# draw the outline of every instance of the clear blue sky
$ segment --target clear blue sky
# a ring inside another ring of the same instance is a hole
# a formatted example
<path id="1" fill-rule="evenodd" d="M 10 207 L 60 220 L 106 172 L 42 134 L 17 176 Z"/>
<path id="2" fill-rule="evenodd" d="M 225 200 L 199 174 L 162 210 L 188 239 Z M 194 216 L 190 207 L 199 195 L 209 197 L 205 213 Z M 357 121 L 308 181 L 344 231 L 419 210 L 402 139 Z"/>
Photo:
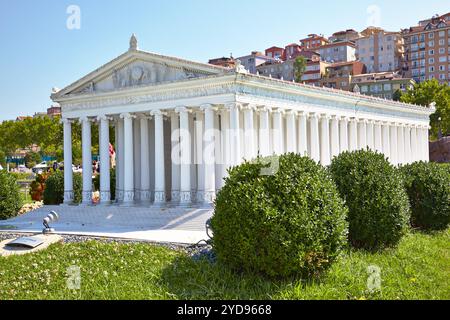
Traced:
<path id="1" fill-rule="evenodd" d="M 450 11 L 450 2 L 441 0 L 370 0 L 309 1 L 297 0 L 225 0 L 87 0 L 0 0 L 0 113 L 0 121 L 45 110 L 51 103 L 49 97 L 52 86 L 62 88 L 127 50 L 130 34 L 136 32 L 140 48 L 149 51 L 205 62 L 210 58 L 228 56 L 231 52 L 235 57 L 246 54 L 253 50 L 262 50 L 273 45 L 281 46 L 298 40 L 310 33 L 321 33 L 328 36 L 336 31 L 349 28 L 361 30 L 371 21 L 388 30 L 398 30 L 412 25 L 437 13 L 442 14 Z M 78 5 L 81 11 L 81 25 L 79 30 L 69 30 L 66 26 L 68 5 Z M 377 5 L 380 11 L 379 17 L 366 13 L 371 5 Z"/>

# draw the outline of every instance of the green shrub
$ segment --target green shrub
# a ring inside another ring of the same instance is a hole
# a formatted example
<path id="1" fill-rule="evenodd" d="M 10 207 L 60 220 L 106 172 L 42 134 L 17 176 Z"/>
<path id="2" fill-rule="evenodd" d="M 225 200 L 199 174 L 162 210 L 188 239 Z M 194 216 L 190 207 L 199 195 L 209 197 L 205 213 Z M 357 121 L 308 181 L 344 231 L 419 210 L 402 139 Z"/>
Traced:
<path id="1" fill-rule="evenodd" d="M 287 154 L 279 157 L 259 158 L 253 163 L 246 162 L 229 170 L 229 175 L 225 181 L 225 185 L 218 194 L 215 203 L 215 212 L 211 222 L 214 235 L 213 244 L 218 260 L 236 270 L 261 273 L 273 277 L 284 277 L 297 275 L 306 276 L 317 275 L 328 267 L 337 257 L 342 247 L 346 244 L 347 224 L 345 219 L 347 210 L 326 170 L 309 158 L 293 154 Z M 279 170 L 273 175 L 261 175 L 261 169 L 269 162 L 279 158 Z"/>
<path id="2" fill-rule="evenodd" d="M 450 167 L 445 164 L 429 163 L 421 162 L 417 162 L 412 164 L 404 166 L 400 169 L 403 174 L 405 185 L 408 195 L 411 207 L 411 226 L 426 230 L 442 230 L 448 227 L 450 223 Z"/>
<path id="3" fill-rule="evenodd" d="M 330 167 L 331 174 L 337 186 L 341 196 L 346 202 L 349 209 L 348 219 L 349 225 L 349 241 L 354 247 L 375 250 L 396 245 L 407 229 L 409 217 L 409 207 L 407 195 L 403 186 L 403 182 L 399 173 L 388 161 L 383 155 L 369 150 L 360 150 L 352 152 L 345 152 L 334 158 Z"/>
<path id="4" fill-rule="evenodd" d="M 0 220 L 5 220 L 17 216 L 18 212 L 22 206 L 22 202 L 20 194 L 20 189 L 18 185 L 14 176 L 3 170 L 0 170 Z"/>
<path id="5" fill-rule="evenodd" d="M 64 172 L 59 170 L 55 171 L 48 177 L 43 195 L 44 205 L 57 205 L 63 203 L 64 199 Z M 74 200 L 74 203 L 80 203 L 82 198 L 82 176 L 78 173 L 74 173 L 73 176 Z"/>

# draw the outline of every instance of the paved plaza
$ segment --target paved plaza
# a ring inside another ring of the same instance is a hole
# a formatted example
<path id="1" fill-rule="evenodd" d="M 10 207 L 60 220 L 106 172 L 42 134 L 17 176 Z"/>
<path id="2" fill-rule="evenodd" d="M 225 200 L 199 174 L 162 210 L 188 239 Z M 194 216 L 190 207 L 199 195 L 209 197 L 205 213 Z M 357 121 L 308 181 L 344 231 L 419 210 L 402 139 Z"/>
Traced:
<path id="1" fill-rule="evenodd" d="M 42 222 L 44 217 L 51 211 L 57 212 L 60 217 L 58 222 L 50 224 L 58 234 L 68 234 L 83 235 L 164 242 L 192 244 L 207 238 L 205 226 L 206 221 L 212 216 L 213 210 L 209 208 L 164 208 L 132 206 L 128 207 L 110 205 L 108 206 L 45 206 L 39 209 L 9 220 L 0 221 L 0 231 L 29 232 L 41 232 L 43 228 Z"/>

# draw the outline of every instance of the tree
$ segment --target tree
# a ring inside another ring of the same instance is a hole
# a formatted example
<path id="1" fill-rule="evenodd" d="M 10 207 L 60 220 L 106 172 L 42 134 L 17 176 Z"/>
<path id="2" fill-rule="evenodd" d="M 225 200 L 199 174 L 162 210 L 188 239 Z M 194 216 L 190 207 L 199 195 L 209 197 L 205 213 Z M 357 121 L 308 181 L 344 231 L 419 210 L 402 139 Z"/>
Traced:
<path id="1" fill-rule="evenodd" d="M 25 164 L 27 168 L 31 168 L 38 163 L 42 162 L 42 158 L 40 154 L 36 152 L 28 152 L 25 157 Z"/>
<path id="2" fill-rule="evenodd" d="M 401 90 L 399 89 L 397 89 L 393 94 L 392 100 L 393 99 L 395 101 L 401 101 L 401 98 L 403 94 Z"/>
<path id="3" fill-rule="evenodd" d="M 416 84 L 404 94 L 400 97 L 402 102 L 416 104 L 429 107 L 432 102 L 436 103 L 436 112 L 430 116 L 430 121 L 431 129 L 430 131 L 432 140 L 438 138 L 439 127 L 442 131 L 443 135 L 450 135 L 450 87 L 446 84 L 441 84 L 435 79 L 431 80 Z"/>
<path id="4" fill-rule="evenodd" d="M 302 77 L 306 69 L 306 66 L 307 62 L 304 56 L 299 56 L 295 59 L 294 64 L 294 77 L 295 81 L 299 83 L 302 81 Z"/>

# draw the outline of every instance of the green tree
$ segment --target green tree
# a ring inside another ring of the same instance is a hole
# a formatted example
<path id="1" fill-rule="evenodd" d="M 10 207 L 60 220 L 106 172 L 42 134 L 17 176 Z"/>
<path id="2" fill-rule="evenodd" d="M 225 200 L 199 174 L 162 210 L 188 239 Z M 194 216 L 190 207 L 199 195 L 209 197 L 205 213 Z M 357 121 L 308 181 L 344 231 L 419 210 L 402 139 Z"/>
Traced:
<path id="1" fill-rule="evenodd" d="M 403 94 L 401 90 L 399 89 L 397 89 L 393 94 L 392 100 L 393 99 L 395 101 L 401 101 L 401 98 Z"/>
<path id="2" fill-rule="evenodd" d="M 25 164 L 27 168 L 31 168 L 36 164 L 41 162 L 42 160 L 42 158 L 40 154 L 36 152 L 30 152 L 26 154 L 25 159 Z"/>
<path id="3" fill-rule="evenodd" d="M 302 77 L 306 69 L 307 62 L 304 56 L 299 56 L 295 59 L 294 64 L 294 78 L 296 82 L 300 83 L 302 79 Z"/>
<path id="4" fill-rule="evenodd" d="M 435 79 L 431 80 L 416 84 L 404 94 L 400 97 L 402 102 L 418 104 L 418 105 L 429 106 L 432 102 L 436 103 L 436 112 L 430 116 L 430 121 L 431 129 L 430 131 L 432 139 L 437 139 L 439 128 L 441 128 L 443 134 L 446 135 L 450 134 L 450 87 L 446 84 L 441 84 Z"/>

